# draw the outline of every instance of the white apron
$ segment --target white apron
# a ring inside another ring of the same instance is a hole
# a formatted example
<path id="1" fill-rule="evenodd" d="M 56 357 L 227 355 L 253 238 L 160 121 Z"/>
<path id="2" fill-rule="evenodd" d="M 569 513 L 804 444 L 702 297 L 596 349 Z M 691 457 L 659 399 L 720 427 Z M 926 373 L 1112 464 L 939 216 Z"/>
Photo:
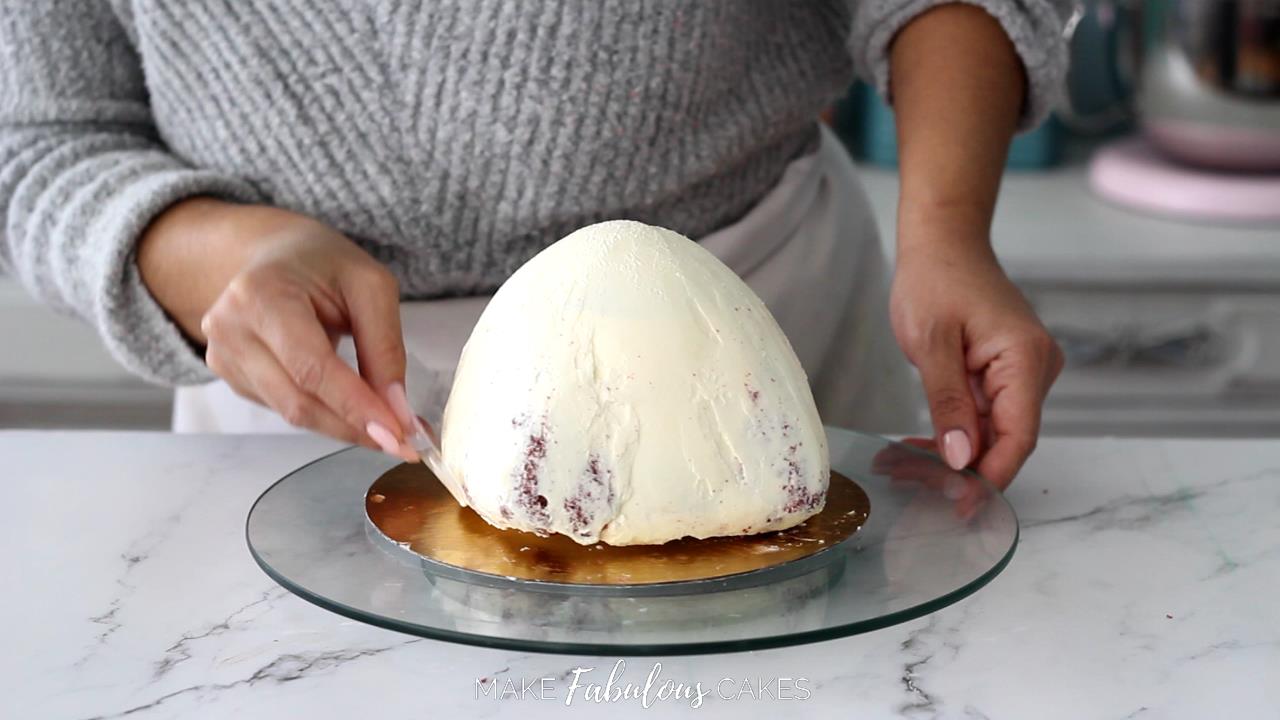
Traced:
<path id="1" fill-rule="evenodd" d="M 824 126 L 818 151 L 791 163 L 777 186 L 740 220 L 701 239 L 700 243 L 733 269 L 763 299 L 792 343 L 810 381 L 824 423 L 884 434 L 918 433 L 920 398 L 915 377 L 891 335 L 887 309 L 888 270 L 883 256 L 872 212 L 853 164 L 839 140 Z M 401 303 L 401 315 L 409 364 L 406 385 L 411 405 L 430 422 L 439 423 L 461 349 L 489 297 Z M 236 396 L 224 382 L 176 389 L 173 428 L 177 432 L 228 433 L 298 432 L 272 411 Z M 339 353 L 354 366 L 354 352 L 349 337 L 339 344 Z"/>

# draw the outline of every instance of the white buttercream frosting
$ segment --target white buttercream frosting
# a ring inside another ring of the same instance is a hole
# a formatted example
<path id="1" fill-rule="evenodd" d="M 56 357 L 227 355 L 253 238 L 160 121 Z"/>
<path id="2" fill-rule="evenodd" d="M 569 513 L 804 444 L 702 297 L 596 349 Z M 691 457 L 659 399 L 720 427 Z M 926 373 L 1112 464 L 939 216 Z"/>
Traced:
<path id="1" fill-rule="evenodd" d="M 687 535 L 699 538 L 780 530 L 797 524 L 822 509 L 830 475 L 826 438 L 805 374 L 791 346 L 764 304 L 733 271 L 696 243 L 672 231 L 631 221 L 610 221 L 580 229 L 540 253 L 511 276 L 489 303 L 463 350 L 443 421 L 442 454 L 469 505 L 494 526 L 541 533 L 560 532 L 583 544 L 601 541 L 616 545 L 661 543 Z"/>

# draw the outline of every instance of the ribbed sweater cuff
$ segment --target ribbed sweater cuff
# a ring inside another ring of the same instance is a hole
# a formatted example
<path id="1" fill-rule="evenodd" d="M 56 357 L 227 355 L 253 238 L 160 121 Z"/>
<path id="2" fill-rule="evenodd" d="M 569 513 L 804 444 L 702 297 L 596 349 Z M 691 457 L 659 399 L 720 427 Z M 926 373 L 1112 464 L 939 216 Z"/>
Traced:
<path id="1" fill-rule="evenodd" d="M 860 75 L 874 86 L 887 102 L 891 102 L 889 46 L 898 31 L 920 14 L 939 5 L 960 2 L 982 8 L 998 21 L 1012 42 L 1024 66 L 1028 83 L 1028 93 L 1018 125 L 1019 132 L 1033 129 L 1045 119 L 1061 95 L 1067 60 L 1067 50 L 1062 34 L 1065 20 L 1048 0 L 908 0 L 904 2 L 869 2 L 869 15 L 858 18 L 852 40 L 856 66 Z"/>
<path id="2" fill-rule="evenodd" d="M 146 172 L 130 174 L 125 184 L 113 187 L 97 206 L 98 211 L 85 228 L 99 254 L 95 293 L 99 300 L 94 303 L 95 321 L 111 353 L 128 369 L 149 380 L 169 385 L 196 384 L 216 379 L 187 338 L 155 300 L 143 282 L 136 261 L 136 242 L 151 221 L 174 203 L 194 196 L 212 196 L 239 202 L 261 201 L 257 192 L 246 183 L 211 172 L 191 169 L 163 153 L 142 151 L 124 160 L 146 166 Z"/>

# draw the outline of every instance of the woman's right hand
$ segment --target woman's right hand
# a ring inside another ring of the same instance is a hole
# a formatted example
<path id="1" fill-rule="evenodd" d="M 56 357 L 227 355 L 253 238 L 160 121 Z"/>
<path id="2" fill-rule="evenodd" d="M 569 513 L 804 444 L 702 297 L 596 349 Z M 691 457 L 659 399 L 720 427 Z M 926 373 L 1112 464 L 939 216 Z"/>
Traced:
<path id="1" fill-rule="evenodd" d="M 272 408 L 291 424 L 345 441 L 377 448 L 412 462 L 419 458 L 404 441 L 413 417 L 404 398 L 405 353 L 400 325 L 398 284 L 392 273 L 343 235 L 312 218 L 277 208 L 234 204 L 198 197 L 173 206 L 153 222 L 139 243 L 138 266 L 153 296 L 192 339 L 206 346 L 206 364 L 239 395 Z M 343 362 L 334 349 L 342 334 L 351 334 L 356 345 L 359 373 Z"/>

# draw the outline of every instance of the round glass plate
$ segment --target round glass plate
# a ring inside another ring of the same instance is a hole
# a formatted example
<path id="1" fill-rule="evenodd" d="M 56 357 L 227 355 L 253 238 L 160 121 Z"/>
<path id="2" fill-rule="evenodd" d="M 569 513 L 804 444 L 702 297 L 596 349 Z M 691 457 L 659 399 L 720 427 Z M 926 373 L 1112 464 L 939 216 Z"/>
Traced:
<path id="1" fill-rule="evenodd" d="M 400 463 L 393 458 L 356 447 L 340 451 L 298 469 L 271 486 L 251 508 L 245 529 L 252 556 L 269 576 L 304 599 L 348 617 L 398 631 L 447 641 L 524 651 L 614 655 L 667 655 L 751 650 L 820 641 L 873 630 L 931 613 L 971 594 L 995 577 L 1011 558 L 1019 535 L 1015 513 L 1001 494 L 975 473 L 952 471 L 933 454 L 873 436 L 828 427 L 832 469 L 853 479 L 869 498 L 870 516 L 857 534 L 821 554 L 825 561 L 800 574 L 788 573 L 769 583 L 679 595 L 560 593 L 472 582 L 407 553 L 390 551 L 365 514 L 365 496 L 373 482 Z"/>

